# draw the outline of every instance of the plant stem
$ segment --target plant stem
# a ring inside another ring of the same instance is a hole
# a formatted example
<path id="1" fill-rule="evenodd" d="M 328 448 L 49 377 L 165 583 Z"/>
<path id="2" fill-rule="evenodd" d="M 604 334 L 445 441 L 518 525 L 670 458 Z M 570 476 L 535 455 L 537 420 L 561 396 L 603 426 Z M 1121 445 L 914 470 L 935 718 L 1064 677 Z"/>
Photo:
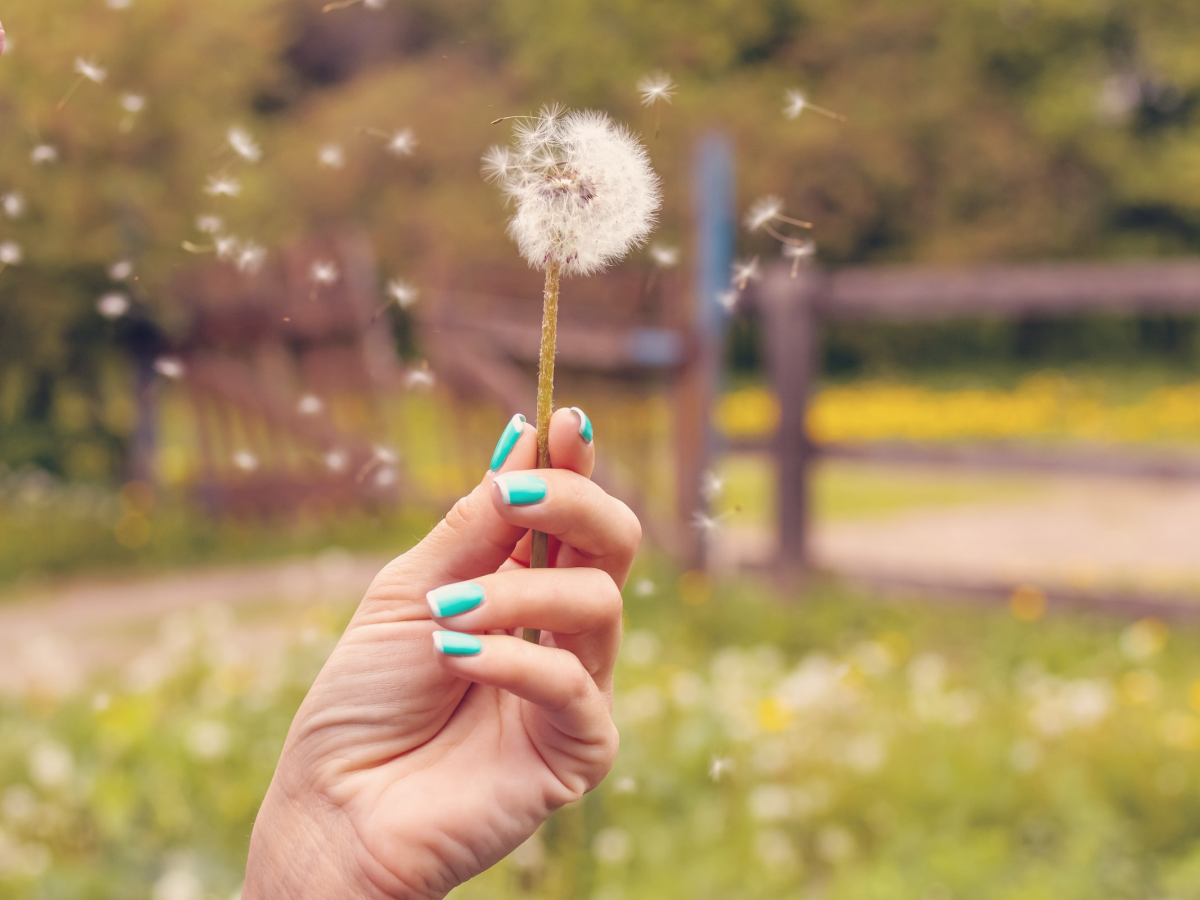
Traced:
<path id="1" fill-rule="evenodd" d="M 546 270 L 537 398 L 537 468 L 550 468 L 549 439 L 550 420 L 553 410 L 553 389 L 559 292 L 559 265 L 551 261 Z M 530 569 L 548 568 L 548 535 L 534 530 L 532 537 Z M 540 631 L 533 629 L 525 629 L 524 638 L 534 643 L 540 643 Z"/>

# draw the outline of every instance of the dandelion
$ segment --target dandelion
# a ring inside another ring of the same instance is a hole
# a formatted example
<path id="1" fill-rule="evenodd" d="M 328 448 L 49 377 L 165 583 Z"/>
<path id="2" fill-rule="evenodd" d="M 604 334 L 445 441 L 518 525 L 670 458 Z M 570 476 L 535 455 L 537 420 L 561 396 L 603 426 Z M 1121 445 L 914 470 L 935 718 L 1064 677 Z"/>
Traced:
<path id="1" fill-rule="evenodd" d="M 19 244 L 11 241 L 0 243 L 0 272 L 11 265 L 19 265 L 23 259 L 23 251 Z"/>
<path id="2" fill-rule="evenodd" d="M 125 281 L 133 274 L 133 262 L 127 259 L 114 262 L 109 268 L 108 273 L 110 280 L 117 282 Z"/>
<path id="3" fill-rule="evenodd" d="M 107 71 L 92 61 L 77 57 L 74 62 L 74 70 L 78 77 L 58 104 L 56 110 L 61 111 L 66 104 L 79 87 L 86 81 L 90 81 L 96 84 L 101 84 L 107 79 Z"/>
<path id="4" fill-rule="evenodd" d="M 259 465 L 259 461 L 253 453 L 242 449 L 234 454 L 232 460 L 235 466 L 239 469 L 246 472 L 252 472 L 258 469 Z"/>
<path id="5" fill-rule="evenodd" d="M 23 215 L 26 208 L 26 202 L 22 194 L 14 191 L 4 195 L 0 200 L 0 202 L 7 217 L 14 220 L 19 218 Z"/>
<path id="6" fill-rule="evenodd" d="M 31 153 L 31 160 L 34 165 L 39 165 L 53 163 L 58 160 L 58 153 L 57 148 L 52 145 L 43 143 L 35 146 Z"/>
<path id="7" fill-rule="evenodd" d="M 236 253 L 235 266 L 239 272 L 252 275 L 257 274 L 265 261 L 266 255 L 266 249 L 251 241 L 246 241 L 239 246 Z"/>
<path id="8" fill-rule="evenodd" d="M 654 106 L 656 110 L 655 137 L 659 137 L 661 121 L 661 110 L 660 101 L 669 104 L 676 88 L 667 74 L 662 71 L 641 77 L 636 87 L 641 96 L 641 102 L 643 106 Z"/>
<path id="9" fill-rule="evenodd" d="M 348 456 L 344 451 L 338 450 L 334 450 L 327 453 L 324 458 L 326 468 L 335 473 L 340 473 L 344 471 L 348 462 Z"/>
<path id="10" fill-rule="evenodd" d="M 649 165 L 646 150 L 625 128 L 614 123 L 605 113 L 590 111 L 564 113 L 556 107 L 546 107 L 536 116 L 518 120 L 513 150 L 494 148 L 484 157 L 484 175 L 497 181 L 516 209 L 507 229 L 530 266 L 546 271 L 537 401 L 538 467 L 549 466 L 549 421 L 553 404 L 553 377 L 560 275 L 591 275 L 626 255 L 630 249 L 643 243 L 652 231 L 661 201 L 660 181 Z M 531 568 L 545 568 L 547 559 L 547 536 L 535 531 L 531 551 Z M 527 629 L 526 637 L 536 641 L 536 632 Z"/>
<path id="11" fill-rule="evenodd" d="M 735 261 L 733 265 L 733 274 L 731 280 L 731 286 L 736 287 L 738 291 L 744 291 L 750 281 L 758 281 L 761 277 L 761 269 L 759 263 L 759 257 L 755 256 L 748 261 L 742 260 Z"/>
<path id="12" fill-rule="evenodd" d="M 324 408 L 324 404 L 318 396 L 311 394 L 306 394 L 300 398 L 297 404 L 297 412 L 303 415 L 309 416 L 316 415 L 322 412 Z"/>
<path id="13" fill-rule="evenodd" d="M 109 320 L 115 320 L 125 315 L 130 310 L 130 302 L 128 296 L 119 292 L 110 292 L 100 297 L 97 302 L 96 308 L 100 315 Z"/>
<path id="14" fill-rule="evenodd" d="M 239 127 L 231 127 L 227 133 L 227 142 L 236 154 L 247 162 L 256 163 L 260 161 L 262 156 L 261 148 L 247 131 Z"/>
<path id="15" fill-rule="evenodd" d="M 410 156 L 414 154 L 417 144 L 417 140 L 412 128 L 404 128 L 393 133 L 389 139 L 386 148 L 389 153 L 398 156 Z"/>
<path id="16" fill-rule="evenodd" d="M 155 371 L 162 376 L 172 380 L 177 380 L 183 377 L 186 371 L 185 365 L 179 357 L 169 356 L 163 356 L 155 360 L 154 365 Z"/>
<path id="17" fill-rule="evenodd" d="M 801 263 L 811 260 L 816 254 L 816 243 L 810 239 L 799 243 L 785 243 L 782 248 L 783 258 L 792 260 L 791 277 L 796 278 Z"/>
<path id="18" fill-rule="evenodd" d="M 241 183 L 236 179 L 222 175 L 209 175 L 205 191 L 209 195 L 214 197 L 227 196 L 232 198 L 241 195 Z"/>
<path id="19" fill-rule="evenodd" d="M 343 168 L 345 163 L 344 151 L 340 145 L 334 144 L 328 144 L 320 148 L 318 155 L 318 163 L 323 167 L 337 170 Z"/>
<path id="20" fill-rule="evenodd" d="M 215 234 L 219 232 L 223 229 L 223 222 L 220 217 L 213 215 L 201 215 L 196 220 L 196 227 L 200 232 L 208 234 Z"/>
<path id="21" fill-rule="evenodd" d="M 845 122 L 846 116 L 812 104 L 808 102 L 805 96 L 800 90 L 790 89 L 785 93 L 785 101 L 784 114 L 786 118 L 795 119 L 806 109 L 835 120 Z"/>
<path id="22" fill-rule="evenodd" d="M 414 304 L 418 297 L 418 290 L 408 282 L 400 279 L 393 279 L 388 282 L 386 289 L 388 296 L 394 300 L 400 308 L 406 310 Z"/>
<path id="23" fill-rule="evenodd" d="M 311 280 L 315 285 L 322 286 L 332 285 L 339 280 L 340 274 L 336 264 L 329 261 L 316 261 L 311 265 L 309 275 Z"/>

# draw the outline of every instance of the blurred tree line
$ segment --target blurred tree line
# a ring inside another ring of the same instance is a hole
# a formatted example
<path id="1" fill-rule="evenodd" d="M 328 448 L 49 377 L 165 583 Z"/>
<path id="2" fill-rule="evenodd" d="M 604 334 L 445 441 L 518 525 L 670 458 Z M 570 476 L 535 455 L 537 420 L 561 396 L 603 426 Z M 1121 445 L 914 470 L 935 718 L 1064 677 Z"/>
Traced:
<path id="1" fill-rule="evenodd" d="M 550 102 L 601 107 L 645 133 L 667 189 L 661 240 L 687 245 L 690 148 L 702 130 L 724 128 L 737 143 L 739 204 L 771 192 L 785 197 L 789 212 L 814 221 L 822 263 L 957 262 L 1187 254 L 1200 250 L 1200 11 L 1194 0 L 698 0 L 376 0 L 322 13 L 320 0 L 9 0 L 2 11 L 12 48 L 0 60 L 0 195 L 20 194 L 22 209 L 0 214 L 0 241 L 19 244 L 22 260 L 0 272 L 0 459 L 86 479 L 116 476 L 132 416 L 128 349 L 145 344 L 147 325 L 168 336 L 186 314 L 172 302 L 172 284 L 198 262 L 180 243 L 203 244 L 196 216 L 219 215 L 225 232 L 273 248 L 311 231 L 364 227 L 372 236 L 382 271 L 422 281 L 450 268 L 516 264 L 498 194 L 478 178 L 479 154 L 508 133 L 489 121 Z M 1200 355 L 1193 323 L 1181 320 L 904 326 L 830 334 L 827 363 L 831 372 L 994 360 L 1131 359 L 1167 353 L 1187 365 Z M 668 71 L 680 87 L 654 140 L 654 112 L 640 106 L 634 83 L 655 68 Z M 847 124 L 781 113 L 788 87 L 850 117 Z M 109 322 L 95 309 L 98 296 L 118 288 L 134 300 L 131 315 Z M 232 126 L 244 127 L 262 149 L 261 162 L 240 159 L 225 140 Z M 412 157 L 389 154 L 385 134 L 411 126 L 419 142 Z M 212 176 L 237 179 L 238 197 L 206 195 Z M 138 280 L 114 285 L 109 266 L 130 259 Z M 77 57 L 104 68 L 100 84 L 74 74 Z M 744 253 L 772 254 L 774 246 L 743 234 Z M 748 367 L 756 361 L 744 325 L 737 359 Z M 320 164 L 330 145 L 340 149 L 342 166 Z"/>

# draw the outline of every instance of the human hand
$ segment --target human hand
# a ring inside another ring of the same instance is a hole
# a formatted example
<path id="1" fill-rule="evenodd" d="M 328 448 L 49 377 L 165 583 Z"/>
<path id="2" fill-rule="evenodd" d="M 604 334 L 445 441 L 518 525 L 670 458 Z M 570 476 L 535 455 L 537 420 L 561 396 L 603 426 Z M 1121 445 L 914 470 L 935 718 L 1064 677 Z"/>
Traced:
<path id="1" fill-rule="evenodd" d="M 622 627 L 621 591 L 640 540 L 641 528 L 632 511 L 588 480 L 595 462 L 590 424 L 580 411 L 563 409 L 550 420 L 551 469 L 535 470 L 536 436 L 532 426 L 514 418 L 497 447 L 493 468 L 423 541 L 380 571 L 294 719 L 276 773 L 254 826 L 243 896 L 247 899 L 320 897 L 437 898 L 497 862 L 528 838 L 553 811 L 595 787 L 612 766 L 619 740 L 611 718 L 612 672 Z M 550 534 L 550 569 L 528 570 L 531 528 Z M 543 629 L 540 647 L 520 638 L 520 627 Z"/>

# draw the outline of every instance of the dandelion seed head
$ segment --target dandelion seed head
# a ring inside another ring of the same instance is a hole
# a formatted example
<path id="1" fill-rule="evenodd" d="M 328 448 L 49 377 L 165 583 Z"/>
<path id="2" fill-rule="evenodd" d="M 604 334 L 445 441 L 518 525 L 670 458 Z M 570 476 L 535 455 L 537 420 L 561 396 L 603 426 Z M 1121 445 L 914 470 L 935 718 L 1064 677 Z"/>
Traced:
<path id="1" fill-rule="evenodd" d="M 784 258 L 796 260 L 809 259 L 815 255 L 816 249 L 815 241 L 807 240 L 800 243 L 792 243 L 784 244 L 782 250 L 782 254 Z"/>
<path id="2" fill-rule="evenodd" d="M 127 112 L 131 114 L 137 114 L 143 111 L 145 107 L 146 100 L 143 95 L 132 93 L 126 93 L 121 96 L 120 101 L 122 108 Z"/>
<path id="3" fill-rule="evenodd" d="M 242 449 L 234 454 L 232 460 L 235 466 L 242 471 L 251 472 L 256 470 L 259 466 L 259 461 L 253 453 Z"/>
<path id="4" fill-rule="evenodd" d="M 237 155 L 248 162 L 253 163 L 259 162 L 262 157 L 262 152 L 260 147 L 245 129 L 238 127 L 231 127 L 227 133 L 227 142 Z"/>
<path id="5" fill-rule="evenodd" d="M 493 148 L 484 156 L 484 176 L 497 181 L 517 207 L 508 229 L 524 258 L 536 269 L 558 264 L 565 275 L 587 275 L 601 270 L 646 240 L 653 228 L 661 201 L 660 180 L 650 167 L 645 148 L 628 131 L 601 112 L 589 111 L 564 113 L 559 107 L 547 107 L 537 116 L 517 123 L 513 149 Z"/>
<path id="6" fill-rule="evenodd" d="M 327 453 L 324 458 L 325 465 L 331 472 L 339 473 L 345 470 L 347 466 L 348 460 L 347 454 L 343 451 L 339 450 L 334 450 Z"/>
<path id="7" fill-rule="evenodd" d="M 318 414 L 324 409 L 324 405 L 320 398 L 312 394 L 306 394 L 300 398 L 297 404 L 297 411 L 303 415 L 314 415 Z"/>
<path id="8" fill-rule="evenodd" d="M 783 200 L 777 196 L 769 195 L 756 200 L 749 209 L 744 220 L 745 227 L 751 231 L 756 231 L 781 215 L 783 211 Z"/>
<path id="9" fill-rule="evenodd" d="M 403 309 L 407 310 L 416 302 L 419 292 L 412 284 L 400 279 L 391 279 L 386 286 L 387 294 Z"/>
<path id="10" fill-rule="evenodd" d="M 200 232 L 208 234 L 214 234 L 223 230 L 223 222 L 220 217 L 213 215 L 201 215 L 196 220 L 196 227 Z"/>
<path id="11" fill-rule="evenodd" d="M 641 103 L 645 106 L 650 106 L 660 101 L 671 102 L 671 98 L 676 89 L 669 75 L 663 72 L 657 72 L 643 77 L 637 82 L 637 89 L 641 96 Z"/>
<path id="12" fill-rule="evenodd" d="M 114 320 L 125 315 L 130 310 L 130 302 L 128 296 L 119 292 L 110 292 L 100 297 L 97 302 L 96 307 L 100 315 L 110 320 Z"/>
<path id="13" fill-rule="evenodd" d="M 133 262 L 127 259 L 123 259 L 113 263 L 108 269 L 108 273 L 110 280 L 119 282 L 128 279 L 133 273 Z"/>
<path id="14" fill-rule="evenodd" d="M 418 142 L 412 128 L 405 128 L 396 131 L 389 140 L 386 146 L 387 151 L 397 156 L 410 156 L 414 154 Z"/>
<path id="15" fill-rule="evenodd" d="M 52 163 L 58 161 L 58 152 L 55 146 L 48 144 L 40 144 L 35 146 L 31 153 L 31 161 L 36 165 Z"/>
<path id="16" fill-rule="evenodd" d="M 3 209 L 7 217 L 14 220 L 19 218 L 24 214 L 26 207 L 26 202 L 24 197 L 21 193 L 13 191 L 4 195 L 2 199 L 2 203 Z"/>
<path id="17" fill-rule="evenodd" d="M 330 261 L 319 261 L 314 262 L 311 266 L 309 274 L 312 282 L 318 285 L 331 285 L 337 282 L 340 276 L 339 270 L 336 264 Z"/>
<path id="18" fill-rule="evenodd" d="M 318 155 L 318 163 L 323 167 L 337 170 L 344 167 L 345 161 L 344 150 L 340 145 L 334 144 L 327 144 L 320 148 Z"/>
<path id="19" fill-rule="evenodd" d="M 7 265 L 17 265 L 21 263 L 23 259 L 23 252 L 20 245 L 11 241 L 0 243 L 0 264 Z"/>
<path id="20" fill-rule="evenodd" d="M 655 244 L 650 247 L 650 255 L 656 265 L 661 268 L 671 268 L 677 265 L 680 260 L 680 252 L 678 248 L 660 244 Z"/>
<path id="21" fill-rule="evenodd" d="M 205 190 L 208 195 L 215 197 L 225 196 L 232 197 L 236 197 L 240 195 L 241 191 L 241 184 L 238 180 L 231 177 L 230 176 L 209 176 Z"/>
<path id="22" fill-rule="evenodd" d="M 794 119 L 798 117 L 808 105 L 807 101 L 803 93 L 796 89 L 790 89 L 785 92 L 785 99 L 784 116 L 790 119 Z"/>
<path id="23" fill-rule="evenodd" d="M 265 248 L 251 241 L 246 241 L 239 245 L 236 252 L 235 265 L 238 271 L 244 274 L 254 275 L 260 271 L 265 261 L 267 252 Z"/>
<path id="24" fill-rule="evenodd" d="M 77 57 L 74 63 L 74 70 L 77 74 L 90 81 L 97 84 L 103 83 L 107 77 L 107 71 L 93 62 Z"/>
<path id="25" fill-rule="evenodd" d="M 185 365 L 180 358 L 172 356 L 163 356 L 155 360 L 154 364 L 154 368 L 156 372 L 164 377 L 174 380 L 182 378 L 186 371 Z"/>

